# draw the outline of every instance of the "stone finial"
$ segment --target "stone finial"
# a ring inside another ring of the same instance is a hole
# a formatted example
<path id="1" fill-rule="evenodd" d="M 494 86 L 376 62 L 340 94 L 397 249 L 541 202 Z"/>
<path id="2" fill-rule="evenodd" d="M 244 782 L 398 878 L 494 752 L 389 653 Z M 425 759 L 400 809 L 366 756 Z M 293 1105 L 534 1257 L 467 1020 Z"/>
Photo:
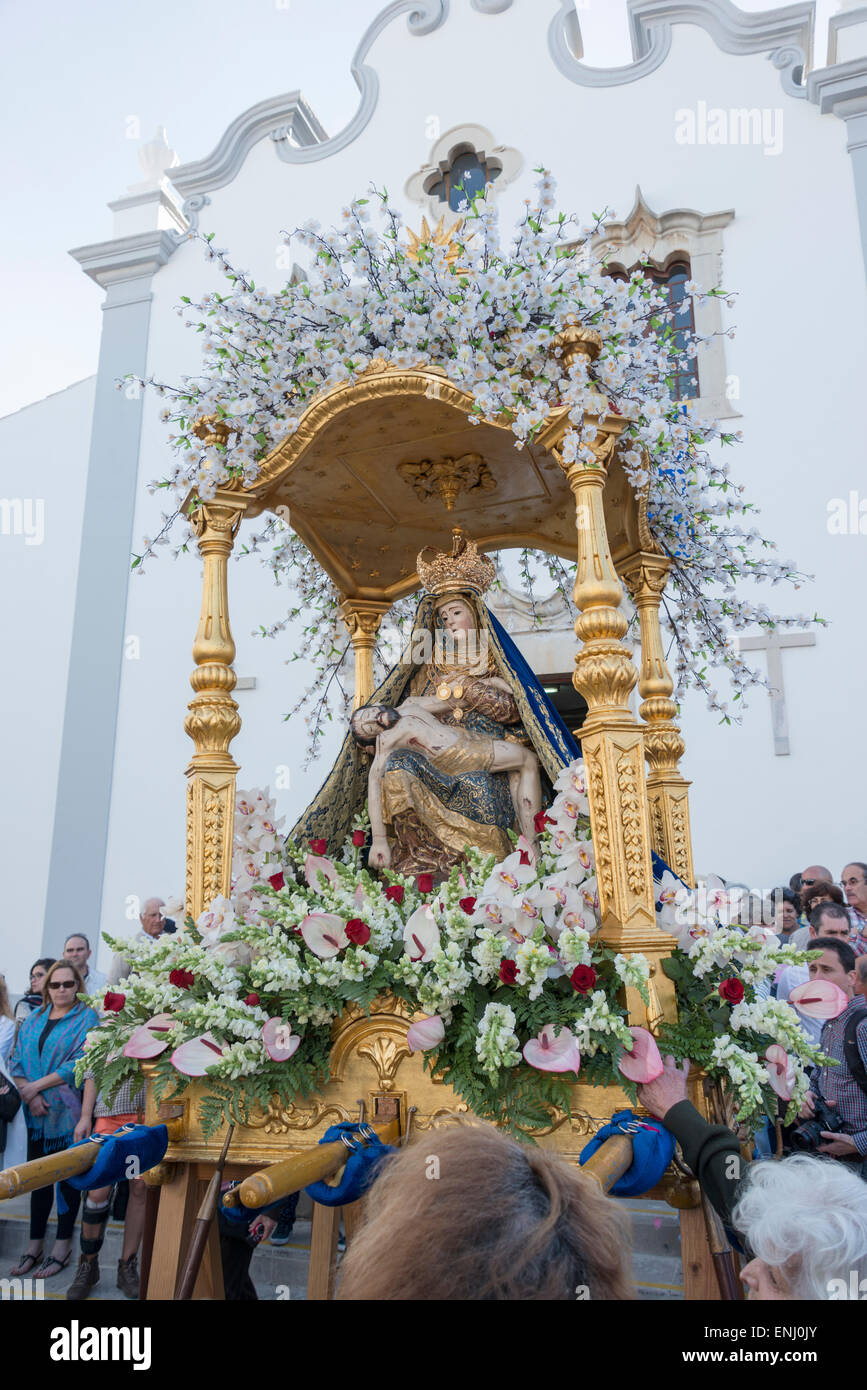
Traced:
<path id="1" fill-rule="evenodd" d="M 146 188 L 156 188 L 160 186 L 168 171 L 180 164 L 179 154 L 168 145 L 165 126 L 158 126 L 154 138 L 142 144 L 138 151 L 138 164 L 144 176 L 144 182 L 130 186 L 130 191 L 142 191 Z"/>

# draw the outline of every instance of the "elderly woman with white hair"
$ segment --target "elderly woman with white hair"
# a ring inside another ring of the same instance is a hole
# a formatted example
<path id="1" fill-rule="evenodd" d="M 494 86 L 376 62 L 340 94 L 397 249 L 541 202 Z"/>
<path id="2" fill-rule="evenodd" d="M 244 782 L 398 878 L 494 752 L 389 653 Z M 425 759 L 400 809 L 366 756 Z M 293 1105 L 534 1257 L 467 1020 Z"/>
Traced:
<path id="1" fill-rule="evenodd" d="M 763 1162 L 750 1165 L 734 1207 L 733 1222 L 754 1257 L 740 1272 L 751 1300 L 814 1300 L 857 1299 L 867 1293 L 867 1185 L 856 1173 L 835 1159 L 795 1154 L 779 1162 Z"/>
<path id="2" fill-rule="evenodd" d="M 740 1273 L 752 1300 L 838 1300 L 862 1297 L 867 1290 L 867 1184 L 847 1162 L 829 1157 L 797 1155 L 781 1160 L 743 1164 L 736 1135 L 724 1125 L 709 1125 L 686 1098 L 687 1061 L 679 1068 L 671 1057 L 665 1057 L 663 1075 L 638 1089 L 639 1100 L 677 1139 L 704 1192 L 725 1221 L 739 1233 L 750 1258 Z"/>

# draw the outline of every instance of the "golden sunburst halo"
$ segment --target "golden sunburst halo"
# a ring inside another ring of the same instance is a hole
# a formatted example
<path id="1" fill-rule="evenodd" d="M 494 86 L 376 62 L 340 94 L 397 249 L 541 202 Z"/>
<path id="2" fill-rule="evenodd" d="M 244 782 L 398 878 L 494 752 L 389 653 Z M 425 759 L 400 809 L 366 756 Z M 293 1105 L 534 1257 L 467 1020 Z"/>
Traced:
<path id="1" fill-rule="evenodd" d="M 409 258 L 418 264 L 423 257 L 425 249 L 436 246 L 446 247 L 446 258 L 449 266 L 453 268 L 459 254 L 459 247 L 454 243 L 453 239 L 463 226 L 464 218 L 458 218 L 448 227 L 444 226 L 445 219 L 443 214 L 432 231 L 426 218 L 422 218 L 420 233 L 414 232 L 411 228 L 407 228 L 408 244 L 406 253 Z"/>

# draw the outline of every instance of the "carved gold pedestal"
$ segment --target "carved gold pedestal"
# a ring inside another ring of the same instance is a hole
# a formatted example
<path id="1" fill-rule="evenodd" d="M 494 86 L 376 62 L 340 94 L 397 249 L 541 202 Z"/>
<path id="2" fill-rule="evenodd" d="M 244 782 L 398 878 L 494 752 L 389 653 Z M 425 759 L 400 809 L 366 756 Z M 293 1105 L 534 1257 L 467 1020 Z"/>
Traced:
<path id="1" fill-rule="evenodd" d="M 375 1000 L 369 1017 L 350 1006 L 334 1025 L 330 1080 L 319 1095 L 284 1106 L 276 1102 L 235 1129 L 225 1177 L 245 1177 L 256 1169 L 317 1145 L 330 1125 L 359 1117 L 359 1101 L 364 1101 L 366 1119 L 381 1122 L 398 1117 L 403 1135 L 423 1143 L 435 1143 L 432 1131 L 456 1114 L 472 1118 L 456 1093 L 425 1070 L 423 1054 L 409 1052 L 406 1036 L 412 1013 L 389 995 Z M 194 1083 L 174 1102 L 169 1095 L 158 1108 L 149 1083 L 146 1116 L 148 1124 L 181 1114 L 184 1137 L 170 1143 L 163 1166 L 170 1179 L 159 1188 L 161 1206 L 151 1261 L 152 1277 L 147 1298 L 170 1298 L 185 1247 L 178 1235 L 179 1223 L 189 1227 L 195 1201 L 220 1153 L 226 1130 L 205 1139 L 198 1106 L 208 1091 L 207 1080 Z M 630 1104 L 621 1089 L 575 1085 L 569 1112 L 552 1111 L 550 1127 L 534 1134 L 540 1144 L 574 1163 L 591 1136 L 614 1112 Z M 692 1185 L 671 1169 L 650 1196 L 664 1199 L 683 1209 L 698 1200 Z M 704 1114 L 706 1104 L 698 1077 L 690 1079 L 690 1098 Z M 330 1297 L 330 1286 L 317 1262 L 315 1297 Z M 323 1221 L 316 1226 L 322 1240 L 336 1240 L 336 1233 Z"/>

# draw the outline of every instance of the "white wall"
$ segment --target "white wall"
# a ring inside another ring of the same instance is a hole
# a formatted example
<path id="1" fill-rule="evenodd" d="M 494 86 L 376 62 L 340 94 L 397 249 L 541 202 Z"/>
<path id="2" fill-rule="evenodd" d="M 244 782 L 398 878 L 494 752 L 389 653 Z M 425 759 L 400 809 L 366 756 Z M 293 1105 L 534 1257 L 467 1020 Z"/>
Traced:
<path id="1" fill-rule="evenodd" d="M 0 685 L 0 726 L 3 730 L 3 795 L 0 799 L 0 861 L 4 900 L 0 936 L 0 969 L 14 994 L 22 993 L 30 981 L 26 971 L 40 950 L 66 692 L 66 685 L 95 384 L 93 376 L 0 420 L 0 498 L 42 504 L 43 528 L 31 530 L 32 544 L 15 526 L 13 512 L 0 518 L 0 593 L 0 640 L 4 677 Z M 74 922 L 95 938 L 97 925 Z M 28 514 L 38 523 L 39 510 Z"/>
<path id="2" fill-rule="evenodd" d="M 326 225 L 372 180 L 395 193 L 429 155 L 428 119 L 436 115 L 441 128 L 477 121 L 524 155 L 525 173 L 500 199 L 506 224 L 517 218 L 535 166 L 544 161 L 558 177 L 561 206 L 586 215 L 608 203 L 619 218 L 628 214 L 637 182 L 656 213 L 683 206 L 707 213 L 733 207 L 736 217 L 724 234 L 724 284 L 740 296 L 725 320 L 738 334 L 727 346 L 728 372 L 738 375 L 745 442 L 736 453 L 735 470 L 763 509 L 762 526 L 818 580 L 799 594 L 777 588 L 771 601 L 789 613 L 816 607 L 832 622 L 813 648 L 784 655 L 792 755 L 774 757 L 766 695 L 757 692 L 741 728 L 720 729 L 694 694 L 684 714 L 697 864 L 758 885 L 771 885 L 810 860 L 829 861 L 836 871 L 848 857 L 867 858 L 859 776 L 852 766 L 856 700 L 864 685 L 860 601 L 864 538 L 828 536 L 826 502 L 858 486 L 861 442 L 852 433 L 865 379 L 864 286 L 851 171 L 842 123 L 785 94 L 768 55 L 724 55 L 702 30 L 676 26 L 670 56 L 659 70 L 640 81 L 599 89 L 576 86 L 555 70 L 546 48 L 547 9 L 533 3 L 489 17 L 456 3 L 447 24 L 424 39 L 412 38 L 400 18 L 376 41 L 367 60 L 380 74 L 379 104 L 360 138 L 328 159 L 294 166 L 279 161 L 269 138 L 258 142 L 232 184 L 213 191 L 200 223 L 258 280 L 273 285 L 286 276 L 276 265 L 279 232 L 313 216 Z M 141 658 L 124 663 L 102 927 L 120 930 L 128 896 L 181 889 L 183 869 L 183 769 L 192 747 L 181 730 L 199 599 L 197 561 L 163 559 L 130 585 L 127 631 L 140 637 Z M 238 696 L 245 725 L 233 749 L 242 766 L 240 784 L 272 783 L 277 764 L 295 764 L 292 788 L 280 800 L 290 818 L 307 803 L 328 763 L 307 775 L 296 766 L 304 738 L 281 718 L 301 691 L 303 665 L 284 666 L 292 641 L 258 642 L 248 633 L 282 612 L 283 598 L 253 558 L 231 566 L 230 603 L 240 674 L 256 674 L 261 687 Z M 195 298 L 216 279 L 195 246 L 184 245 L 154 279 L 149 368 L 170 382 L 198 365 L 198 341 L 173 313 L 182 293 Z M 676 111 L 702 102 L 727 108 L 755 106 L 783 112 L 783 143 L 776 156 L 754 146 L 681 145 L 675 139 Z M 152 401 L 146 408 L 136 535 L 154 533 L 158 508 L 143 484 L 166 471 L 167 444 Z M 406 205 L 408 221 L 417 226 L 421 211 Z"/>

